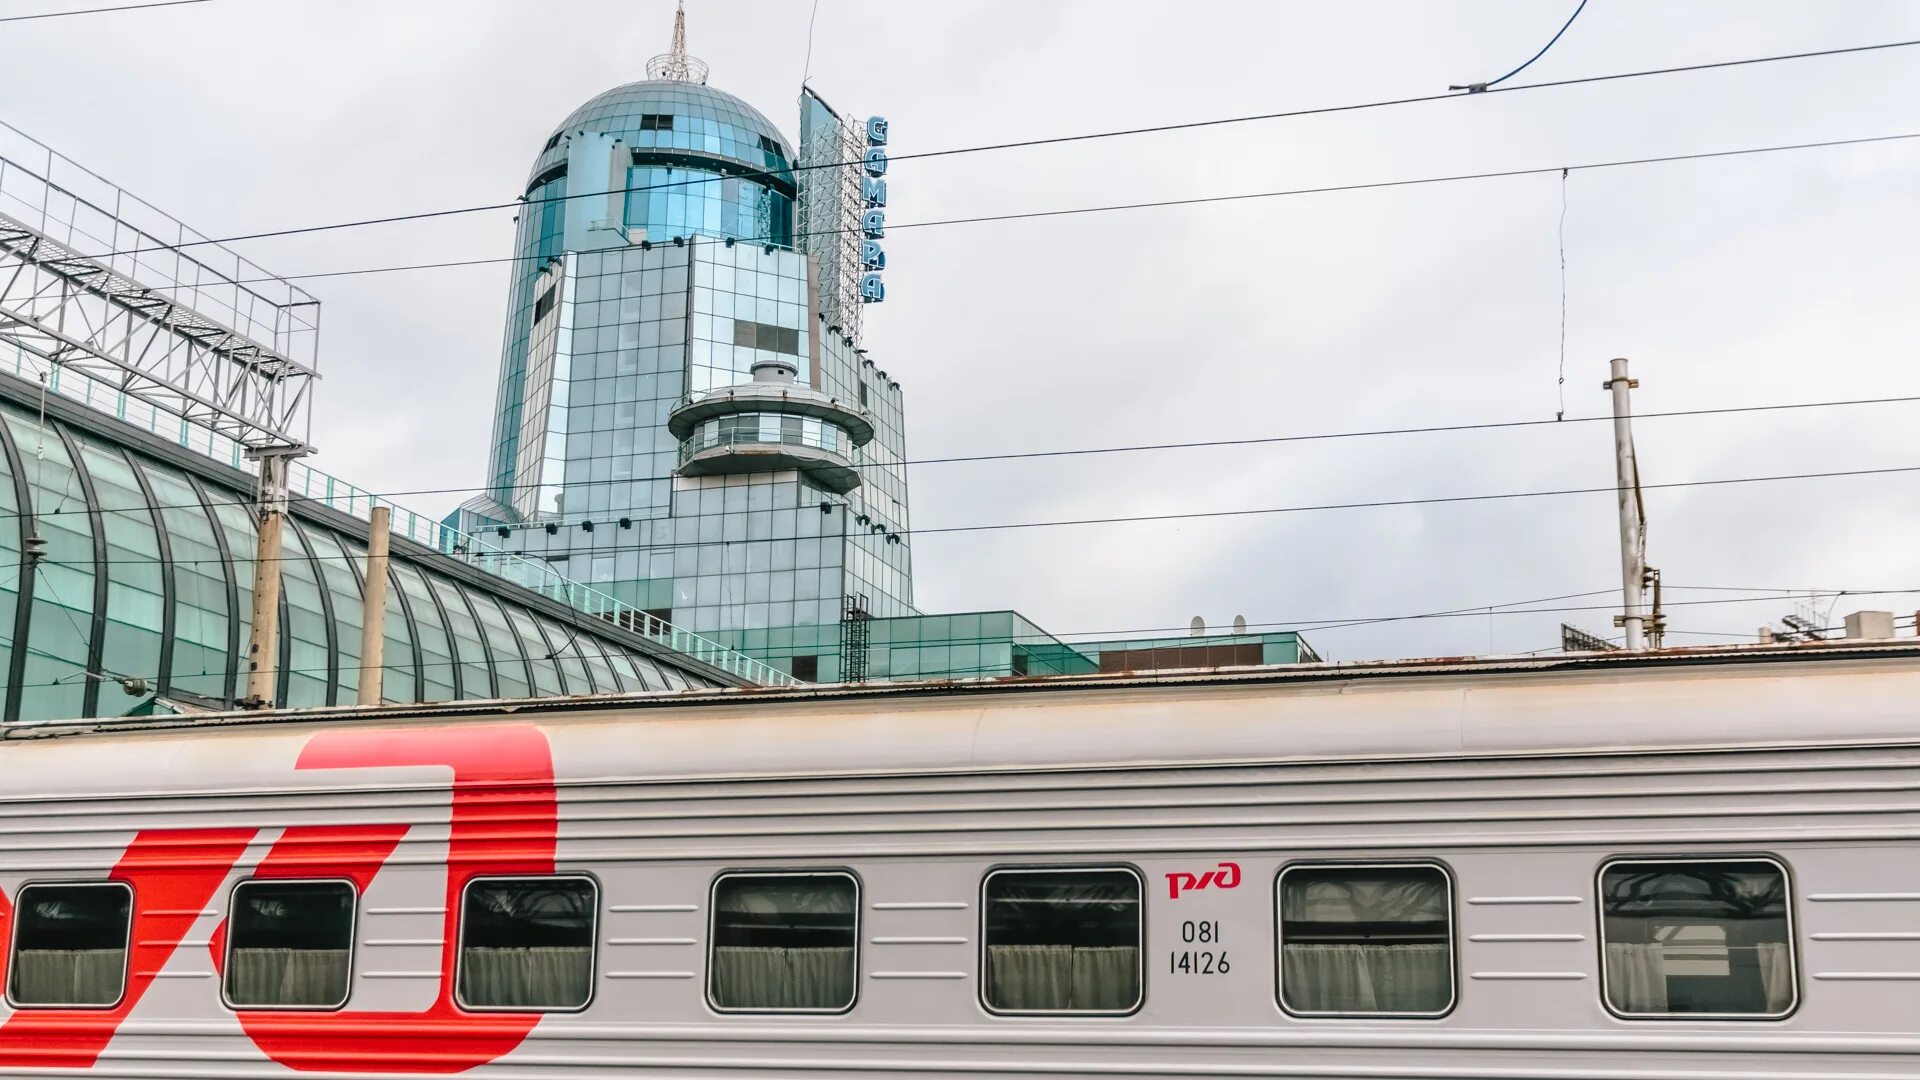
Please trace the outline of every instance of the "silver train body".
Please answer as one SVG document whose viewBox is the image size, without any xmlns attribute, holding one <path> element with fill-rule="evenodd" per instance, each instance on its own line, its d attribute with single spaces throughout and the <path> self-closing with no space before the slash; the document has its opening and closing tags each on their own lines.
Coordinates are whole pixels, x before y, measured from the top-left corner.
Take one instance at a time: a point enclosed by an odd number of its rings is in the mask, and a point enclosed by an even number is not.
<svg viewBox="0 0 1920 1080">
<path fill-rule="evenodd" d="M 147 1078 L 447 1074 L 551 1080 L 638 1076 L 1471 1078 L 1475 1080 L 1920 1077 L 1920 650 L 1886 644 L 1668 656 L 1245 670 L 1174 675 L 677 694 L 16 728 L 0 744 L 0 894 L 15 901 L 31 885 L 137 877 L 129 991 L 139 998 L 93 1016 L 0 1004 L 0 1075 Z M 1787 875 L 1792 940 L 1782 1008 L 1767 1018 L 1629 1017 L 1608 1006 L 1597 890 L 1603 867 L 1620 858 L 1768 861 Z M 1435 1016 L 1305 1016 L 1277 996 L 1277 884 L 1289 866 L 1437 866 L 1447 881 L 1450 1002 Z M 1008 1014 L 988 1008 L 981 976 L 983 883 L 993 871 L 1022 867 L 1125 868 L 1142 882 L 1141 1001 L 1123 1014 Z M 741 871 L 843 873 L 857 882 L 857 992 L 851 1008 L 825 1013 L 725 1012 L 712 1004 L 708 962 L 716 878 Z M 501 1018 L 448 1005 L 461 880 L 540 863 L 549 833 L 551 871 L 594 883 L 592 999 L 582 1009 Z M 228 1004 L 216 966 L 232 888 L 278 858 L 290 878 L 352 876 L 327 861 L 353 849 L 359 831 L 393 841 L 367 859 L 356 902 L 350 999 L 339 1010 L 254 1020 Z M 1181 965 L 1199 923 L 1226 971 Z M 550 754 L 551 810 L 542 789 L 540 753 Z"/>
</svg>

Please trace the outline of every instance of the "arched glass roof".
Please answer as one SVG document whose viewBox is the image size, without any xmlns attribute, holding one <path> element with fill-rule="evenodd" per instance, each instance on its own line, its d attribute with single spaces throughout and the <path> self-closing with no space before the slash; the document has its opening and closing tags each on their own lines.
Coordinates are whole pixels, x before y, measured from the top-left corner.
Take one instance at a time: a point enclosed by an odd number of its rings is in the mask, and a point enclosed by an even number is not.
<svg viewBox="0 0 1920 1080">
<path fill-rule="evenodd" d="M 168 713 L 163 698 L 201 708 L 227 708 L 244 689 L 256 529 L 247 475 L 117 430 L 115 421 L 54 398 L 43 423 L 24 384 L 7 380 L 0 393 L 0 564 L 21 570 L 0 579 L 0 720 L 58 720 Z M 388 702 L 602 693 L 720 685 L 701 664 L 682 664 L 637 635 L 578 613 L 461 562 L 395 538 L 387 590 L 382 692 Z M 353 703 L 359 680 L 365 525 L 339 512 L 296 504 L 285 535 L 277 704 L 293 708 Z M 46 541 L 45 555 L 26 563 L 23 540 L 34 533 Z M 122 692 L 128 678 L 138 679 L 139 693 Z"/>
</svg>

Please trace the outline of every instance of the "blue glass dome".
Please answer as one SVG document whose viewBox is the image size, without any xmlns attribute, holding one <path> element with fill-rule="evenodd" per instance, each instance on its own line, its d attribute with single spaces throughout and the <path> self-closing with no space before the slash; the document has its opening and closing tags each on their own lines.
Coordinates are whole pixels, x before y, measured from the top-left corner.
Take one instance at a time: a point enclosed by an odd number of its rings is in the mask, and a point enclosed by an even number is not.
<svg viewBox="0 0 1920 1080">
<path fill-rule="evenodd" d="M 794 158 L 793 149 L 779 129 L 760 112 L 734 96 L 704 84 L 672 80 L 646 80 L 611 88 L 579 106 L 556 128 L 534 164 L 530 177 L 537 177 L 566 157 L 565 136 L 581 130 L 620 137 L 636 149 L 655 148 L 666 154 L 715 158 L 757 170 L 788 168 Z"/>
</svg>

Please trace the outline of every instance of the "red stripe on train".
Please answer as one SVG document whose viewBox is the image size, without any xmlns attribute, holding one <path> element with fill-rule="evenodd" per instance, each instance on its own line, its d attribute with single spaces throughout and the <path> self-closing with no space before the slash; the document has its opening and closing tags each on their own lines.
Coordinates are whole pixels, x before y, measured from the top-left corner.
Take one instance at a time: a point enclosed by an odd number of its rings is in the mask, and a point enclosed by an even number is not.
<svg viewBox="0 0 1920 1080">
<path fill-rule="evenodd" d="M 494 1060 L 519 1046 L 542 1017 L 537 1013 L 464 1014 L 453 1001 L 460 897 L 467 880 L 479 875 L 552 873 L 557 832 L 557 808 L 551 752 L 542 730 L 520 725 L 321 732 L 310 740 L 296 762 L 300 770 L 443 766 L 452 768 L 451 821 L 440 978 L 435 1002 L 422 1012 L 343 1011 L 328 1013 L 246 1010 L 236 1013 L 241 1027 L 267 1057 L 294 1070 L 347 1072 L 457 1073 Z M 251 829 L 142 830 L 111 876 L 134 884 L 136 907 L 128 993 L 113 1010 L 20 1010 L 0 1025 L 0 1065 L 83 1068 L 93 1065 L 198 916 L 149 912 L 200 912 L 210 902 L 258 830 Z M 345 876 L 363 891 L 402 841 L 408 825 L 362 825 L 288 827 L 253 873 L 259 877 Z M 224 964 L 225 920 L 211 942 L 217 971 Z"/>
</svg>

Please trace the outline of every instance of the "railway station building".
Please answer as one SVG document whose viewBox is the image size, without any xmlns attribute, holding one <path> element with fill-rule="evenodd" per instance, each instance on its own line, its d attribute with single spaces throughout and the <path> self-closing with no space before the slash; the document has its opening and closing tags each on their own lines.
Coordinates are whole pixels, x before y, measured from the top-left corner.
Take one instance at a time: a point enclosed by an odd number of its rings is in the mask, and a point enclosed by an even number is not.
<svg viewBox="0 0 1920 1080">
<path fill-rule="evenodd" d="M 485 491 L 448 518 L 448 525 L 549 563 L 652 620 L 676 624 L 803 680 L 1006 676 L 1093 671 L 1122 660 L 1145 663 L 1185 640 L 1118 648 L 1069 646 L 1013 611 L 930 615 L 915 605 L 903 389 L 862 340 L 862 307 L 884 299 L 887 121 L 844 117 L 810 89 L 801 93 L 798 146 L 755 107 L 706 83 L 706 65 L 684 53 L 684 24 L 676 24 L 675 49 L 649 64 L 649 79 L 606 90 L 566 116 L 534 154 L 519 215 Z M 1297 661 L 1304 655 L 1293 633 L 1207 641 L 1206 648 L 1253 663 Z"/>
</svg>

